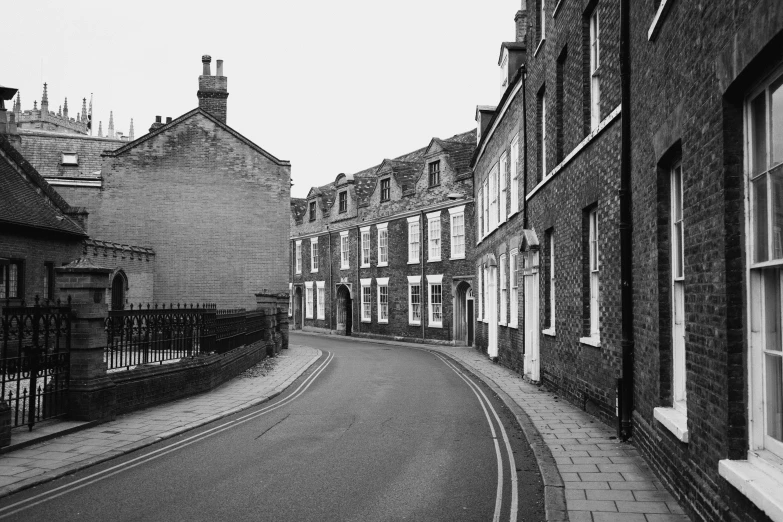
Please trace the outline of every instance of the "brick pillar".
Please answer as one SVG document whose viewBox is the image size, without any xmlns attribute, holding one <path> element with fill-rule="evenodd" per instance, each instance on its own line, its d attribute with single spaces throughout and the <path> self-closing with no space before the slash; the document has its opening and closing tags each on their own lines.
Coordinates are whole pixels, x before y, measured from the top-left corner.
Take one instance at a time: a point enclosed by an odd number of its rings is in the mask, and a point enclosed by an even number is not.
<svg viewBox="0 0 783 522">
<path fill-rule="evenodd" d="M 276 332 L 276 326 L 277 298 L 275 294 L 269 294 L 265 292 L 256 294 L 257 309 L 262 311 L 264 318 L 264 341 L 267 348 L 267 356 L 275 356 L 279 351 L 279 345 L 280 341 Z"/>
<path fill-rule="evenodd" d="M 12 417 L 10 405 L 0 399 L 0 447 L 8 446 L 11 442 L 11 417 Z"/>
<path fill-rule="evenodd" d="M 110 420 L 114 418 L 116 410 L 116 395 L 115 384 L 107 375 L 107 367 L 104 358 L 104 349 L 106 345 L 105 322 L 107 315 L 106 292 L 109 285 L 110 269 L 94 265 L 89 258 L 82 258 L 63 267 L 55 268 L 59 297 L 65 301 L 69 295 L 72 300 L 72 311 L 70 365 L 68 400 L 68 417 L 77 420 Z"/>
<path fill-rule="evenodd" d="M 277 327 L 281 342 L 281 349 L 288 349 L 289 345 L 289 319 L 288 315 L 289 297 L 289 293 L 280 293 L 277 297 Z"/>
</svg>

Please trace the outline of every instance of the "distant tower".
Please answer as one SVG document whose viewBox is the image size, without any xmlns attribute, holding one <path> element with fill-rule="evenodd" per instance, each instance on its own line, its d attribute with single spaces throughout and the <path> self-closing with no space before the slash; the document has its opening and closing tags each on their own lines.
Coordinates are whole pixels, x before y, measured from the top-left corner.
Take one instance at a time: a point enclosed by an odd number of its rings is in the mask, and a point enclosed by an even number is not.
<svg viewBox="0 0 783 522">
<path fill-rule="evenodd" d="M 113 113 L 114 112 L 110 111 L 110 118 L 108 126 L 108 137 L 111 138 L 115 138 L 114 124 L 113 119 Z"/>
<path fill-rule="evenodd" d="M 44 83 L 44 87 L 43 92 L 41 103 L 41 109 L 42 113 L 47 114 L 49 113 L 49 104 L 48 100 L 47 83 Z"/>
<path fill-rule="evenodd" d="M 102 121 L 99 121 L 98 137 L 102 137 L 103 136 L 102 129 Z"/>
<path fill-rule="evenodd" d="M 83 98 L 83 102 L 81 112 L 81 120 L 82 122 L 86 122 L 87 118 L 86 98 Z"/>
<path fill-rule="evenodd" d="M 211 57 L 207 55 L 202 56 L 203 70 L 203 74 L 199 76 L 199 89 L 197 93 L 200 108 L 208 112 L 225 124 L 227 120 L 227 98 L 229 93 L 227 91 L 227 79 L 223 74 L 223 60 L 217 60 L 217 66 L 216 75 L 212 76 L 210 71 Z"/>
<path fill-rule="evenodd" d="M 34 110 L 38 110 L 37 101 L 38 100 L 34 100 Z"/>
<path fill-rule="evenodd" d="M 68 106 L 67 97 L 66 97 L 64 102 L 63 109 L 63 116 L 67 121 L 68 117 Z"/>
<path fill-rule="evenodd" d="M 131 118 L 130 122 L 129 133 L 128 137 L 130 141 L 133 141 L 135 139 L 134 136 L 134 128 L 133 119 Z"/>
<path fill-rule="evenodd" d="M 17 122 L 21 113 L 21 106 L 20 91 L 17 91 L 17 96 L 15 101 L 14 108 L 13 110 L 16 115 Z"/>
</svg>

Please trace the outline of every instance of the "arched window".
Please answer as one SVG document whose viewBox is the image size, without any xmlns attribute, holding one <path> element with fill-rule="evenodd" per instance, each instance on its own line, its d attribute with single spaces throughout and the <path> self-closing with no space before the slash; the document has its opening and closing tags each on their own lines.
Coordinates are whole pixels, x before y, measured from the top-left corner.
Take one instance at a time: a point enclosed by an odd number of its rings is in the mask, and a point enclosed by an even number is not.
<svg viewBox="0 0 783 522">
<path fill-rule="evenodd" d="M 122 272 L 118 272 L 114 277 L 112 281 L 111 306 L 111 310 L 124 310 L 127 283 L 124 275 Z"/>
</svg>

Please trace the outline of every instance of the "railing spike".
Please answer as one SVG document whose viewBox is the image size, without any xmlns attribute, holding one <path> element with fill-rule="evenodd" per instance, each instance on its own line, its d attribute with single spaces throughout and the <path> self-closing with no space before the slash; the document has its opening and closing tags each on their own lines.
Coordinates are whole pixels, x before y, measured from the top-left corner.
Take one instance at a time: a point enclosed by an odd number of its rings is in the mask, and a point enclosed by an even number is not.
<svg viewBox="0 0 783 522">
<path fill-rule="evenodd" d="M 35 303 L 35 306 L 40 306 L 40 302 L 39 304 L 40 299 L 38 294 L 36 294 L 34 299 Z"/>
<path fill-rule="evenodd" d="M 133 305 L 134 307 L 133 303 L 130 303 L 130 308 L 131 312 L 133 309 Z"/>
<path fill-rule="evenodd" d="M 147 310 L 151 309 L 150 308 L 150 304 L 148 301 L 147 306 Z"/>
</svg>

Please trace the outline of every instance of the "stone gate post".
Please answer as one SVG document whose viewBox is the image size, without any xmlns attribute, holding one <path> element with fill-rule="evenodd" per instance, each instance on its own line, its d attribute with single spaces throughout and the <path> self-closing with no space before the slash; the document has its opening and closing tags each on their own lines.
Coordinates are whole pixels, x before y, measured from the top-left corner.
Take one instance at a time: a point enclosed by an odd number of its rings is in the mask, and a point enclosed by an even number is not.
<svg viewBox="0 0 783 522">
<path fill-rule="evenodd" d="M 106 344 L 105 323 L 108 313 L 108 307 L 106 303 L 106 292 L 109 285 L 110 269 L 94 265 L 89 258 L 82 258 L 65 266 L 55 268 L 57 287 L 60 299 L 66 301 L 70 295 L 72 308 L 70 366 L 68 400 L 68 417 L 77 420 L 110 420 L 114 418 L 116 410 L 116 393 L 115 384 L 107 375 L 107 366 L 103 356 Z"/>
<path fill-rule="evenodd" d="M 281 349 L 288 349 L 289 345 L 289 322 L 288 311 L 290 295 L 286 293 L 281 293 L 277 295 L 277 326 L 279 335 L 281 342 Z"/>
</svg>

